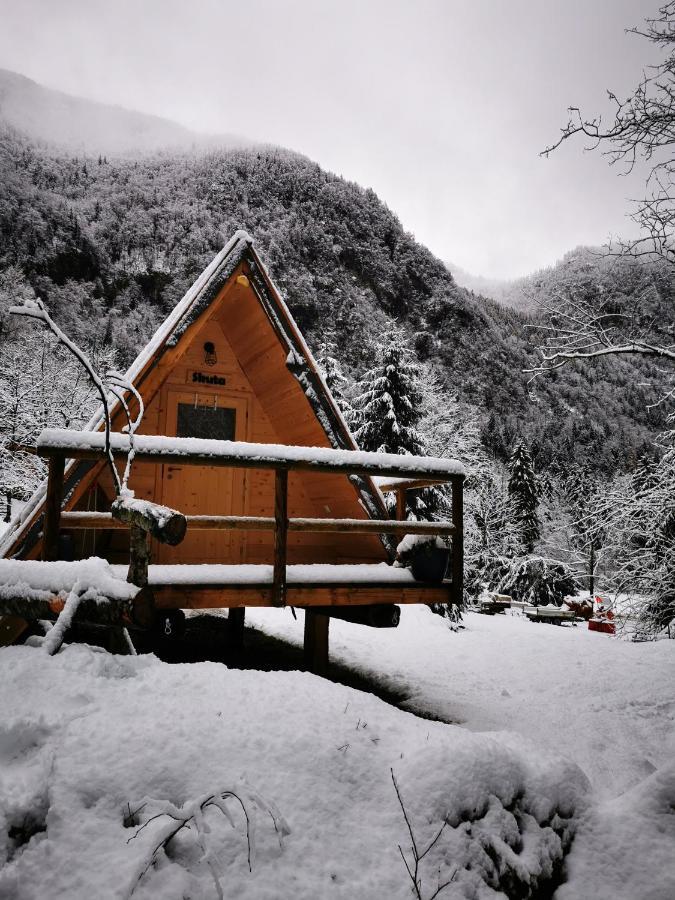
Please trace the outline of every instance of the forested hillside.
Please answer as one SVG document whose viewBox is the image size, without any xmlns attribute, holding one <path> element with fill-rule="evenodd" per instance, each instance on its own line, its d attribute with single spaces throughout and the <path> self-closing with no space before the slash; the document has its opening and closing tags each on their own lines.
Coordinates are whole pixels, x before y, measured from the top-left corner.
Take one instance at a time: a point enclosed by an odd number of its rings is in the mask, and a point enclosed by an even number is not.
<svg viewBox="0 0 675 900">
<path fill-rule="evenodd" d="M 329 173 L 302 156 L 277 148 L 223 151 L 197 155 L 159 155 L 130 158 L 65 156 L 36 145 L 8 127 L 0 135 L 0 268 L 4 273 L 4 303 L 27 281 L 47 303 L 57 320 L 82 340 L 98 345 L 111 343 L 128 362 L 196 276 L 237 227 L 250 231 L 313 347 L 331 326 L 341 362 L 349 376 L 356 379 L 369 363 L 370 344 L 390 318 L 402 324 L 418 357 L 436 368 L 446 393 L 477 409 L 485 449 L 504 460 L 519 436 L 530 446 L 537 469 L 564 469 L 574 462 L 605 472 L 633 468 L 640 456 L 653 454 L 652 436 L 662 425 L 662 410 L 648 408 L 657 395 L 647 365 L 621 360 L 589 368 L 568 369 L 530 384 L 522 370 L 531 364 L 537 321 L 458 287 L 444 264 L 406 233 L 394 214 L 372 192 Z M 615 291 L 618 304 L 629 303 L 648 285 L 654 304 L 671 303 L 673 287 L 665 273 L 640 266 L 600 272 L 590 258 L 575 273 L 576 287 L 588 291 Z"/>
</svg>

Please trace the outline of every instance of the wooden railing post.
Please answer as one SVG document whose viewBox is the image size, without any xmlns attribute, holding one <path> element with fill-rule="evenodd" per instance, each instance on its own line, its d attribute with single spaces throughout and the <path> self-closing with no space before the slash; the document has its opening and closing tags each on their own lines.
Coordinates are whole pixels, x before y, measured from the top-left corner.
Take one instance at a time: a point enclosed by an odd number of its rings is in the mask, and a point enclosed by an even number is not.
<svg viewBox="0 0 675 900">
<path fill-rule="evenodd" d="M 463 598 L 463 572 L 464 568 L 463 535 L 463 486 L 464 476 L 458 476 L 452 479 L 452 522 L 455 529 L 452 538 L 452 555 L 451 562 L 452 590 L 454 602 L 461 605 Z"/>
<path fill-rule="evenodd" d="M 406 487 L 401 487 L 396 490 L 396 520 L 405 521 L 407 512 L 406 507 Z"/>
<path fill-rule="evenodd" d="M 44 510 L 42 559 L 46 561 L 53 561 L 58 559 L 59 553 L 59 536 L 61 508 L 63 498 L 64 482 L 65 456 L 59 453 L 49 457 L 47 491 Z"/>
<path fill-rule="evenodd" d="M 288 511 L 287 497 L 288 489 L 288 470 L 284 468 L 275 469 L 275 493 L 274 512 L 275 528 L 272 602 L 274 606 L 283 607 L 286 601 L 286 573 L 287 551 Z"/>
</svg>

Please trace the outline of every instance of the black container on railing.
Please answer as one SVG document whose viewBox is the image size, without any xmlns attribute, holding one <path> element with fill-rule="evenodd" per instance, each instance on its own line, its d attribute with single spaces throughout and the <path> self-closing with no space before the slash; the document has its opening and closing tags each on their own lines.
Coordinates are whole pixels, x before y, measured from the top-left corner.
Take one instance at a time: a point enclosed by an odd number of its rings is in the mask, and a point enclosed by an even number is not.
<svg viewBox="0 0 675 900">
<path fill-rule="evenodd" d="M 447 572 L 450 556 L 450 550 L 445 547 L 439 547 L 431 543 L 427 543 L 419 546 L 411 557 L 409 564 L 413 575 L 416 580 L 426 582 L 442 582 Z"/>
</svg>

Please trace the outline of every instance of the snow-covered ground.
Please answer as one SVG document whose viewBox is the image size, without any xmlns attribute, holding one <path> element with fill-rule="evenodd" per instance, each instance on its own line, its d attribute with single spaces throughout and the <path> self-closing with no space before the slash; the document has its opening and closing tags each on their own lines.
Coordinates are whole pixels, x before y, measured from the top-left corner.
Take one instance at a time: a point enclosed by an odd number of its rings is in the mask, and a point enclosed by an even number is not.
<svg viewBox="0 0 675 900">
<path fill-rule="evenodd" d="M 475 732 L 507 731 L 527 737 L 543 752 L 556 752 L 577 763 L 592 783 L 592 805 L 569 859 L 570 883 L 559 891 L 555 898 L 573 900 L 674 900 L 675 891 L 675 641 L 635 643 L 588 631 L 587 626 L 565 627 L 528 622 L 523 616 L 483 616 L 470 612 L 465 618 L 466 630 L 453 634 L 444 621 L 423 607 L 403 607 L 400 628 L 375 631 L 338 620 L 331 621 L 331 656 L 408 695 L 407 708 L 459 724 Z M 303 621 L 294 621 L 288 610 L 249 610 L 248 621 L 266 631 L 300 643 Z"/>
<path fill-rule="evenodd" d="M 228 800 L 236 829 L 213 806 L 205 819 L 213 830 L 200 836 L 227 898 L 407 898 L 411 885 L 397 846 L 411 859 L 410 840 L 391 778 L 393 768 L 420 849 L 448 822 L 420 869 L 423 898 L 431 897 L 439 883 L 454 879 L 438 896 L 455 900 L 521 896 L 557 866 L 571 824 L 579 829 L 568 860 L 568 881 L 556 892 L 556 900 L 671 900 L 675 895 L 675 738 L 673 689 L 675 644 L 630 644 L 581 629 L 533 624 L 519 618 L 467 616 L 467 630 L 455 634 L 426 608 L 408 607 L 397 630 L 375 630 L 334 620 L 331 624 L 332 656 L 406 693 L 408 706 L 458 724 L 426 721 L 368 695 L 303 673 L 234 671 L 217 664 L 167 665 L 151 657 L 118 657 L 75 645 L 50 658 L 38 647 L 13 647 L 0 650 L 0 897 L 7 900 L 111 898 L 133 897 L 210 898 L 219 894 L 199 844 L 196 816 L 141 879 L 137 879 L 171 820 L 164 814 L 129 841 L 151 814 L 170 812 L 207 793 L 233 788 L 244 795 L 252 789 L 277 806 L 291 833 L 249 802 L 257 827 L 251 873 L 248 869 L 243 818 L 234 801 Z M 249 620 L 269 632 L 300 641 L 303 623 L 286 610 L 249 610 Z M 124 816 L 145 804 L 127 828 Z"/>
<path fill-rule="evenodd" d="M 444 620 L 420 606 L 403 607 L 399 628 L 375 630 L 334 619 L 330 626 L 331 657 L 357 668 L 408 696 L 407 708 L 479 731 L 511 730 L 533 739 L 540 747 L 567 755 L 581 766 L 602 798 L 612 798 L 634 785 L 675 756 L 675 642 L 665 641 L 634 644 L 589 631 L 585 625 L 570 627 L 532 623 L 520 616 L 486 616 L 470 613 L 465 617 L 466 631 L 451 633 Z M 289 610 L 249 609 L 246 620 L 261 629 L 300 643 L 303 629 L 302 613 L 295 622 Z"/>
</svg>

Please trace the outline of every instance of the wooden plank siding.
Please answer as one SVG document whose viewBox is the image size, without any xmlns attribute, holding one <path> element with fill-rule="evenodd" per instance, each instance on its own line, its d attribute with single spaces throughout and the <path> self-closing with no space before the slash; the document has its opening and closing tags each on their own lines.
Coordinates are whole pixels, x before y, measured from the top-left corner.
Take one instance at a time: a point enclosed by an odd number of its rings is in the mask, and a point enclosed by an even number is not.
<svg viewBox="0 0 675 900">
<path fill-rule="evenodd" d="M 334 446 L 319 417 L 327 408 L 317 412 L 287 364 L 289 347 L 305 346 L 282 302 L 277 309 L 246 276 L 252 273 L 245 257 L 197 317 L 187 326 L 175 343 L 169 340 L 145 364 L 134 380 L 146 407 L 139 434 L 176 436 L 178 402 L 237 409 L 235 439 L 260 444 L 329 448 Z M 272 463 L 268 469 L 202 464 L 201 460 L 187 472 L 186 462 L 135 461 L 129 485 L 137 497 L 173 506 L 188 516 L 237 516 L 275 518 L 275 473 Z M 358 488 L 343 471 L 315 471 L 289 467 L 286 517 L 292 520 L 350 520 L 364 523 L 387 514 L 379 494 L 364 495 L 372 514 L 367 512 Z M 151 561 L 167 564 L 194 563 L 275 563 L 275 531 L 214 528 L 189 530 L 185 542 L 174 548 L 151 542 Z M 347 584 L 285 585 L 285 603 L 300 607 L 411 603 L 448 603 L 453 599 L 453 585 Z M 375 563 L 391 559 L 378 533 L 336 530 L 329 526 L 315 530 L 288 528 L 284 563 Z M 279 600 L 271 585 L 227 585 L 162 585 L 154 587 L 158 608 L 211 608 L 271 605 Z M 75 559 L 98 554 L 113 563 L 128 563 L 129 533 L 120 529 L 68 529 L 67 520 L 61 523 L 61 532 L 70 536 Z M 96 462 L 71 492 L 63 508 L 68 511 L 108 511 L 114 493 L 111 476 L 103 462 Z M 337 446 L 353 446 L 329 400 L 327 419 L 337 431 Z M 210 366 L 205 359 L 204 343 L 214 344 L 217 360 Z M 39 539 L 22 557 L 33 558 L 41 553 Z M 219 377 L 225 384 L 206 383 L 193 373 Z M 119 432 L 125 422 L 117 412 L 112 429 Z M 316 378 L 310 363 L 297 370 Z M 249 266 L 259 269 L 254 253 Z M 462 508 L 454 508 L 455 524 Z M 321 393 L 320 382 L 309 382 Z"/>
<path fill-rule="evenodd" d="M 148 368 L 139 386 L 146 407 L 139 434 L 176 434 L 169 424 L 176 419 L 171 407 L 179 394 L 191 394 L 198 404 L 227 406 L 229 401 L 247 401 L 246 421 L 238 424 L 237 439 L 260 443 L 330 447 L 330 443 L 299 383 L 286 366 L 286 352 L 251 286 L 237 283 L 239 266 L 206 312 L 191 326 L 175 347 L 167 349 L 157 364 Z M 347 475 L 289 472 L 288 513 L 291 518 L 368 518 Z M 380 538 L 373 534 L 315 533 L 289 532 L 287 545 L 288 563 L 380 562 L 389 559 Z M 274 473 L 269 470 L 252 469 L 235 472 L 234 496 L 216 496 L 210 509 L 193 508 L 188 500 L 172 504 L 186 514 L 274 516 Z M 210 532 L 211 561 L 222 563 L 272 563 L 274 555 L 274 538 L 271 532 L 253 531 L 238 534 Z M 79 487 L 65 508 L 79 511 L 107 509 L 114 492 L 110 473 L 100 464 Z M 166 504 L 167 467 L 139 461 L 133 465 L 130 487 L 139 498 Z M 102 535 L 72 533 L 76 552 L 86 546 L 115 563 L 128 560 L 129 535 L 119 530 Z M 165 548 L 152 541 L 152 560 L 168 563 L 210 561 L 203 556 L 198 561 L 189 556 L 189 545 Z M 225 378 L 225 386 L 192 382 L 193 371 Z M 217 360 L 214 366 L 205 366 L 203 345 L 207 341 L 215 344 Z M 199 476 L 214 481 L 212 471 L 206 467 Z M 118 416 L 113 425 L 117 431 L 123 423 Z"/>
</svg>

